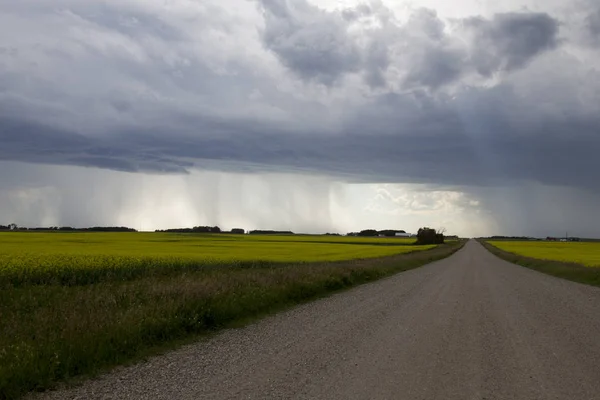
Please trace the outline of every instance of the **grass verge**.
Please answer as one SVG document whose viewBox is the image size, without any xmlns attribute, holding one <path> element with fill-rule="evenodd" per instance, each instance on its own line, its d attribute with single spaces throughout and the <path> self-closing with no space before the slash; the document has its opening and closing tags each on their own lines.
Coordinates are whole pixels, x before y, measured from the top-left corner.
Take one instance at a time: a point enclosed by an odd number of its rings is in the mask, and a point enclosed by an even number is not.
<svg viewBox="0 0 600 400">
<path fill-rule="evenodd" d="M 239 268 L 210 269 L 194 271 L 176 270 L 172 274 L 143 277 L 127 281 L 110 280 L 86 285 L 65 285 L 57 284 L 4 287 L 0 292 L 0 399 L 16 399 L 29 392 L 47 390 L 62 382 L 81 376 L 92 376 L 111 367 L 136 360 L 177 345 L 187 338 L 217 331 L 340 290 L 415 268 L 450 255 L 462 247 L 463 242 L 455 242 L 428 250 L 382 258 L 342 262 L 289 265 L 273 265 Z"/>
<path fill-rule="evenodd" d="M 534 258 L 523 256 L 500 249 L 483 240 L 479 242 L 493 254 L 507 261 L 553 276 L 581 283 L 600 287 L 600 267 L 588 267 L 580 264 L 574 263 Z"/>
</svg>

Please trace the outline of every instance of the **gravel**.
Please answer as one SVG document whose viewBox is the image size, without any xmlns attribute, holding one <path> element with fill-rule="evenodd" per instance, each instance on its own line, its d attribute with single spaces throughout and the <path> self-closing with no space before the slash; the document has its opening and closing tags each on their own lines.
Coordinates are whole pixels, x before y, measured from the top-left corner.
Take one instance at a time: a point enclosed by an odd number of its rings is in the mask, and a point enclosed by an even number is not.
<svg viewBox="0 0 600 400">
<path fill-rule="evenodd" d="M 478 242 L 470 241 L 463 249 L 447 259 L 283 312 L 241 329 L 228 330 L 214 337 L 132 366 L 124 367 L 74 388 L 31 396 L 36 399 L 443 399 L 600 399 L 600 289 L 558 279 L 502 261 L 488 252 Z"/>
</svg>

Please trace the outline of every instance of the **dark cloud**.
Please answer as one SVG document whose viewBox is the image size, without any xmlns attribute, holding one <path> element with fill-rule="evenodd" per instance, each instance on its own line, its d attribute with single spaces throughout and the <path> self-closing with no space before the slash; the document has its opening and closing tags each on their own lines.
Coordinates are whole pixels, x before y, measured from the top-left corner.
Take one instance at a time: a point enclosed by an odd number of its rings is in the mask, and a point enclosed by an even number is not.
<svg viewBox="0 0 600 400">
<path fill-rule="evenodd" d="M 589 14 L 585 20 L 585 27 L 590 39 L 590 42 L 594 45 L 600 45 L 600 7 L 598 10 Z"/>
<path fill-rule="evenodd" d="M 521 12 L 494 14 L 491 18 L 475 17 L 460 19 L 453 22 L 464 31 L 462 40 L 453 34 L 434 9 L 420 8 L 413 10 L 406 22 L 402 23 L 394 18 L 392 12 L 380 3 L 376 10 L 364 4 L 338 11 L 325 11 L 305 1 L 261 0 L 265 16 L 264 45 L 277 56 L 282 63 L 302 79 L 331 85 L 350 73 L 362 73 L 366 83 L 373 88 L 386 87 L 393 83 L 386 74 L 390 65 L 396 63 L 405 64 L 404 86 L 412 88 L 419 87 L 437 90 L 446 85 L 455 83 L 465 76 L 475 73 L 488 78 L 498 72 L 510 72 L 523 68 L 537 56 L 558 46 L 559 22 L 547 13 Z M 377 27 L 373 28 L 372 21 L 377 21 Z"/>
<path fill-rule="evenodd" d="M 65 165 L 74 165 L 101 168 L 127 172 L 138 172 L 147 171 L 157 173 L 187 173 L 186 169 L 194 165 L 183 160 L 178 160 L 163 156 L 156 148 L 150 151 L 140 148 L 143 142 L 137 143 L 135 148 L 129 148 L 124 141 L 104 138 L 93 138 L 58 128 L 26 121 L 19 121 L 3 116 L 0 120 L 0 141 L 3 145 L 0 149 L 0 160 L 16 161 Z"/>
<path fill-rule="evenodd" d="M 433 10 L 419 9 L 413 13 L 406 24 L 402 27 L 406 38 L 405 52 L 410 61 L 405 81 L 406 86 L 426 88 L 432 90 L 437 90 L 446 85 L 455 84 L 464 78 L 476 74 L 487 78 L 498 72 L 512 72 L 523 68 L 537 56 L 558 46 L 559 22 L 547 14 L 527 12 L 495 14 L 489 19 L 482 17 L 472 17 L 455 21 L 462 40 L 447 31 L 446 25 Z"/>
<path fill-rule="evenodd" d="M 404 85 L 410 87 L 423 87 L 436 90 L 445 85 L 456 81 L 461 75 L 467 71 L 466 52 L 463 45 L 458 45 L 445 32 L 446 25 L 438 16 L 434 10 L 420 8 L 413 12 L 407 22 L 402 28 L 404 37 L 403 56 L 410 60 L 404 80 Z"/>
<path fill-rule="evenodd" d="M 362 61 L 360 51 L 353 39 L 349 37 L 344 19 L 339 17 L 337 13 L 330 13 L 311 5 L 304 0 L 292 2 L 277 0 L 261 0 L 265 13 L 265 29 L 263 36 L 265 46 L 276 54 L 283 64 L 303 78 L 315 80 L 322 83 L 331 84 L 337 80 L 343 73 L 357 71 Z"/>
<path fill-rule="evenodd" d="M 341 10 L 341 14 L 344 19 L 348 21 L 354 21 L 362 17 L 372 15 L 373 11 L 371 7 L 367 4 L 363 3 L 353 8 L 346 8 Z"/>
<path fill-rule="evenodd" d="M 479 73 L 486 76 L 498 71 L 511 71 L 523 67 L 536 56 L 545 51 L 553 49 L 558 45 L 559 22 L 546 13 L 519 12 L 509 13 L 496 14 L 493 18 L 488 20 L 482 17 L 470 18 L 464 21 L 465 26 L 473 32 L 473 45 L 472 62 Z"/>
<path fill-rule="evenodd" d="M 95 2 L 90 4 L 70 6 L 68 11 L 62 11 L 74 18 L 78 18 L 89 24 L 96 25 L 127 36 L 140 40 L 150 37 L 156 37 L 167 40 L 172 41 L 182 40 L 187 38 L 185 32 L 160 16 L 147 12 L 143 9 L 124 6 L 116 7 L 109 3 L 99 2 Z"/>
<path fill-rule="evenodd" d="M 444 31 L 445 29 L 445 24 L 438 16 L 437 12 L 434 10 L 426 8 L 419 8 L 411 14 L 405 26 L 406 29 L 414 35 L 420 36 L 424 36 L 434 41 L 443 41 L 446 35 Z"/>
<path fill-rule="evenodd" d="M 370 87 L 385 87 L 387 82 L 384 74 L 390 63 L 389 49 L 385 43 L 373 41 L 366 50 L 365 73 L 365 80 Z"/>
<path fill-rule="evenodd" d="M 171 173 L 185 173 L 194 168 L 236 170 L 242 164 L 250 171 L 265 172 L 281 170 L 331 174 L 352 181 L 375 181 L 487 186 L 527 180 L 547 185 L 586 187 L 596 185 L 600 168 L 600 142 L 596 134 L 600 119 L 589 115 L 545 116 L 542 124 L 532 125 L 526 121 L 514 122 L 525 105 L 510 87 L 465 92 L 453 99 L 447 98 L 434 99 L 423 93 L 416 93 L 412 96 L 389 94 L 378 97 L 347 121 L 343 131 L 334 134 L 317 131 L 284 134 L 276 124 L 247 120 L 189 119 L 187 126 L 166 132 L 161 128 L 128 129 L 114 132 L 110 136 L 92 137 L 45 126 L 13 121 L 3 118 L 0 127 L 0 160 L 15 160 L 39 163 L 67 164 L 134 172 Z"/>
<path fill-rule="evenodd" d="M 591 49 L 573 42 L 578 38 L 559 39 L 559 23 L 548 13 L 522 12 L 449 20 L 428 9 L 414 9 L 405 21 L 399 21 L 381 1 L 328 12 L 307 1 L 264 0 L 249 4 L 231 0 L 178 3 L 166 8 L 158 1 L 91 2 L 30 0 L 0 4 L 0 160 L 88 167 L 130 172 L 184 174 L 203 169 L 250 172 L 296 172 L 327 175 L 354 182 L 406 182 L 490 189 L 524 183 L 598 191 L 600 140 L 598 57 Z M 595 34 L 596 14 L 588 14 L 588 33 Z"/>
<path fill-rule="evenodd" d="M 410 86 L 416 85 L 420 86 L 424 86 L 435 90 L 446 84 L 454 82 L 465 72 L 465 53 L 453 49 L 445 48 L 438 46 L 421 47 L 419 56 L 413 59 L 414 63 L 406 78 L 405 82 Z"/>
</svg>

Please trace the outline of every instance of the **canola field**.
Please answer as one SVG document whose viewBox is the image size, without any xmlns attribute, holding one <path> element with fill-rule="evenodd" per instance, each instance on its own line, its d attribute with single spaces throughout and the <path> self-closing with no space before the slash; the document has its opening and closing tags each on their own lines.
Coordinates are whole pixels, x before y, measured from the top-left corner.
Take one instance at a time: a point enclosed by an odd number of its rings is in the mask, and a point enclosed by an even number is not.
<svg viewBox="0 0 600 400">
<path fill-rule="evenodd" d="M 55 283 L 62 284 L 84 284 L 106 280 L 126 280 L 149 275 L 167 275 L 175 270 L 197 270 L 201 268 L 266 266 L 270 264 L 342 261 L 382 257 L 429 249 L 436 246 L 413 246 L 414 239 L 396 238 L 366 238 L 333 236 L 192 234 L 162 233 L 100 233 L 96 232 L 74 233 L 6 232 L 0 234 L 0 285 L 41 284 Z"/>
<path fill-rule="evenodd" d="M 211 234 L 63 232 L 0 232 L 0 399 L 18 398 L 26 393 L 54 387 L 56 383 L 77 376 L 91 374 L 153 354 L 157 350 L 179 345 L 181 339 L 187 340 L 225 328 L 238 326 L 258 317 L 340 290 L 415 268 L 450 255 L 462 247 L 462 242 L 438 246 L 413 246 L 414 239 L 357 238 L 326 236 L 270 236 Z M 381 258 L 402 253 L 413 253 L 405 256 Z"/>
<path fill-rule="evenodd" d="M 600 267 L 600 242 L 569 242 L 523 241 L 489 241 L 488 243 L 502 250 L 527 257 L 564 262 L 570 262 L 592 267 Z"/>
</svg>

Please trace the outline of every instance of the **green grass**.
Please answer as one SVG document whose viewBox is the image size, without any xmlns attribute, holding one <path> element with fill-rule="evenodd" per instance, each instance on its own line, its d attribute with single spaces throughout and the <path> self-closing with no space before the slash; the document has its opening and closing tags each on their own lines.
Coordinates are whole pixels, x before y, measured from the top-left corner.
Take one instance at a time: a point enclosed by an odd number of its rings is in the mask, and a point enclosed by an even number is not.
<svg viewBox="0 0 600 400">
<path fill-rule="evenodd" d="M 421 251 L 401 239 L 372 239 L 317 237 L 249 236 L 106 233 L 9 233 L 0 235 L 0 313 L 0 399 L 13 399 L 31 391 L 44 390 L 78 376 L 91 376 L 110 367 L 135 360 L 188 339 L 227 327 L 339 290 L 413 268 L 450 255 L 463 244 L 458 242 Z"/>
<path fill-rule="evenodd" d="M 595 261 L 600 251 L 600 243 L 541 243 L 501 241 L 480 241 L 492 253 L 505 260 L 552 276 L 594 286 L 600 286 L 600 269 Z M 588 266 L 575 262 L 563 261 L 566 260 L 583 260 Z M 539 249 L 552 249 L 553 251 L 544 252 Z M 523 254 L 537 255 L 537 257 L 527 256 Z M 582 244 L 591 246 L 579 246 Z M 577 251 L 582 249 L 586 251 Z"/>
<path fill-rule="evenodd" d="M 600 243 L 574 242 L 555 242 L 533 241 L 489 241 L 490 244 L 502 250 L 526 257 L 580 264 L 589 267 L 600 267 Z"/>
</svg>

